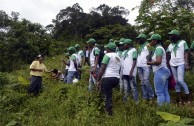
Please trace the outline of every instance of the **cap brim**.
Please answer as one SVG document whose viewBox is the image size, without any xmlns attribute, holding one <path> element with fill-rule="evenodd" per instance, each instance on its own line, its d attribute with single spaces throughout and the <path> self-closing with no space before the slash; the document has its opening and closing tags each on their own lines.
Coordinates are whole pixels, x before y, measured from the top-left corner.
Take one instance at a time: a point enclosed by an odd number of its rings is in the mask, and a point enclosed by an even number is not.
<svg viewBox="0 0 194 126">
<path fill-rule="evenodd" d="M 151 39 L 153 38 L 150 38 L 146 40 L 150 41 L 153 40 Z"/>
</svg>

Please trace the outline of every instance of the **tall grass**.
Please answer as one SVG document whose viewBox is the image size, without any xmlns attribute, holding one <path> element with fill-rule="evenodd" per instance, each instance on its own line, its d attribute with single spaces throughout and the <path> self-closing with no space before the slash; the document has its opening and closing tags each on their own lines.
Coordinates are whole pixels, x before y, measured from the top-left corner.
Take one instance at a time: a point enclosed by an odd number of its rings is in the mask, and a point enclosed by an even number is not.
<svg viewBox="0 0 194 126">
<path fill-rule="evenodd" d="M 17 82 L 17 77 L 20 75 L 26 78 L 30 78 L 28 66 L 24 69 L 8 74 L 9 83 L 5 85 L 0 91 L 0 126 L 3 126 L 7 124 L 11 125 L 44 126 L 46 125 L 51 126 L 118 126 L 157 126 L 160 122 L 164 122 L 160 117 L 156 115 L 156 111 L 163 111 L 179 115 L 182 117 L 189 117 L 194 118 L 193 107 L 191 106 L 178 106 L 175 104 L 171 104 L 170 106 L 158 107 L 156 105 L 146 104 L 140 99 L 140 103 L 136 106 L 130 97 L 128 103 L 123 103 L 122 95 L 118 89 L 113 89 L 113 109 L 114 115 L 111 117 L 107 116 L 104 110 L 104 104 L 103 100 L 100 96 L 99 92 L 93 90 L 90 94 L 88 91 L 88 80 L 89 76 L 88 67 L 85 67 L 84 72 L 82 79 L 79 83 L 75 84 L 65 84 L 60 81 L 51 80 L 48 75 L 44 75 L 43 80 L 43 88 L 39 97 L 31 97 L 27 96 L 26 90 L 29 85 L 22 85 L 18 80 Z M 57 57 L 46 59 L 45 63 L 48 69 L 54 68 L 61 69 L 61 60 L 62 56 L 57 56 Z M 192 75 L 187 74 L 186 77 L 189 84 L 191 85 L 192 81 Z M 139 86 L 139 92 L 141 92 L 141 88 Z M 138 95 L 141 97 L 141 94 Z"/>
</svg>

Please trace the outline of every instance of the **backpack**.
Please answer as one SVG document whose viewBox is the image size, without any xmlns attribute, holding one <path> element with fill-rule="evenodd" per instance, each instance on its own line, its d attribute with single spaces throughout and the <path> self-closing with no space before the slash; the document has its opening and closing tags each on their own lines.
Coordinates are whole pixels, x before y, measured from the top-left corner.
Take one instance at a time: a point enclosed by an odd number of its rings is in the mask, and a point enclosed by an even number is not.
<svg viewBox="0 0 194 126">
<path fill-rule="evenodd" d="M 101 66 L 101 64 L 104 56 L 104 52 L 98 48 L 100 51 L 99 50 L 100 54 L 99 52 L 99 57 L 98 64 L 100 68 Z M 94 56 L 95 55 L 95 51 L 93 51 Z"/>
</svg>

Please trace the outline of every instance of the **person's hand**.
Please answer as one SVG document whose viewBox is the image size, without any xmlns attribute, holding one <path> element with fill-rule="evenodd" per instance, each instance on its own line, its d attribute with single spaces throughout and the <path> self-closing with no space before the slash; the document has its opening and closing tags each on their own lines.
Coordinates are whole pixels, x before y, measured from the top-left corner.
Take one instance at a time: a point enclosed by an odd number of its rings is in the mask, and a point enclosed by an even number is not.
<svg viewBox="0 0 194 126">
<path fill-rule="evenodd" d="M 101 82 L 96 82 L 96 88 L 99 92 L 101 86 L 100 83 Z"/>
<path fill-rule="evenodd" d="M 42 69 L 38 69 L 39 72 L 43 72 L 43 70 Z"/>
<path fill-rule="evenodd" d="M 133 73 L 131 72 L 130 72 L 129 77 L 130 81 L 133 77 Z"/>
<path fill-rule="evenodd" d="M 95 73 L 96 69 L 96 67 L 93 67 L 91 71 L 92 74 Z"/>
<path fill-rule="evenodd" d="M 186 70 L 189 70 L 190 68 L 189 64 L 187 63 L 185 63 L 185 66 Z"/>
</svg>

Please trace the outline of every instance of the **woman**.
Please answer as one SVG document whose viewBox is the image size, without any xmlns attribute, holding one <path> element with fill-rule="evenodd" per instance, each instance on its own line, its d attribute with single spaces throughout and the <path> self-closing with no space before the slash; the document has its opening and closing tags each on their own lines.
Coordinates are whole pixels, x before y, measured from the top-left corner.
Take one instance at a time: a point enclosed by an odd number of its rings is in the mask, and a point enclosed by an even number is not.
<svg viewBox="0 0 194 126">
<path fill-rule="evenodd" d="M 32 76 L 31 78 L 30 87 L 28 89 L 28 94 L 29 96 L 32 92 L 34 95 L 35 96 L 37 96 L 39 93 L 40 88 L 41 90 L 42 82 L 42 76 L 43 72 L 47 72 L 46 66 L 44 65 L 43 60 L 44 62 L 44 57 L 42 55 L 38 55 L 36 60 L 32 62 L 32 64 L 30 66 L 30 75 Z"/>
<path fill-rule="evenodd" d="M 155 92 L 157 96 L 157 102 L 159 106 L 161 106 L 166 103 L 167 104 L 171 103 L 170 102 L 170 98 L 168 90 L 168 80 L 170 76 L 170 72 L 168 68 L 167 69 L 166 60 L 166 54 L 164 49 L 161 44 L 161 36 L 158 34 L 153 34 L 150 39 L 148 39 L 150 42 L 151 46 L 155 47 L 155 49 L 152 57 L 152 61 L 150 63 L 148 60 L 147 64 L 150 65 L 152 65 L 152 67 L 154 74 L 154 82 Z"/>
<path fill-rule="evenodd" d="M 107 53 L 103 58 L 102 63 L 97 80 L 97 87 L 100 88 L 101 86 L 101 91 L 103 95 L 105 98 L 105 105 L 106 111 L 111 117 L 112 113 L 112 88 L 116 87 L 119 83 L 120 74 L 119 73 L 121 65 L 120 59 L 117 53 L 115 52 L 116 46 L 114 43 L 110 42 L 106 47 L 107 49 Z M 101 84 L 100 82 L 101 80 Z"/>
</svg>

